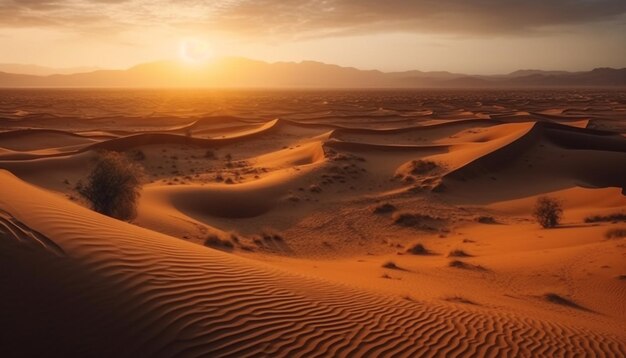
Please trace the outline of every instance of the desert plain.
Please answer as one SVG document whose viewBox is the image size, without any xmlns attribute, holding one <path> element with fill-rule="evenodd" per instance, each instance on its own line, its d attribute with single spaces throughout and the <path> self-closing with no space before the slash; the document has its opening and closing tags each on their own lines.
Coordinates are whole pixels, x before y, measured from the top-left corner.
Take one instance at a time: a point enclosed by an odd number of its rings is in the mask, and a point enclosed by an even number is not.
<svg viewBox="0 0 626 358">
<path fill-rule="evenodd" d="M 626 356 L 626 93 L 622 90 L 290 90 L 94 90 L 0 90 L 0 305 L 2 356 L 94 357 L 253 356 L 286 357 L 385 357 L 458 356 L 523 357 Z M 101 154 L 108 151 L 121 153 L 144 171 L 136 217 L 127 222 L 96 213 L 78 192 Z M 544 228 L 532 217 L 536 200 L 547 195 L 562 204 L 563 218 L 555 228 Z"/>
</svg>

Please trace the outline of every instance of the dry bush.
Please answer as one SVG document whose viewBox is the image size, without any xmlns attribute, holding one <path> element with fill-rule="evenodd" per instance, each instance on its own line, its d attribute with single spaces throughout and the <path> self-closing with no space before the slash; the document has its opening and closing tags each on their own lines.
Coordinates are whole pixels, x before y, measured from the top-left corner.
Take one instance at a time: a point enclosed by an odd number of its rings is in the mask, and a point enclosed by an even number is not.
<svg viewBox="0 0 626 358">
<path fill-rule="evenodd" d="M 491 216 L 480 216 L 475 220 L 479 223 L 486 224 L 495 224 L 498 222 Z"/>
<path fill-rule="evenodd" d="M 210 247 L 217 249 L 224 250 L 228 251 L 233 249 L 234 245 L 232 241 L 228 239 L 223 239 L 218 236 L 219 235 L 211 234 L 205 239 L 204 244 L 205 246 Z"/>
<path fill-rule="evenodd" d="M 429 252 L 422 244 L 418 243 L 414 244 L 414 245 L 407 249 L 407 253 L 409 253 L 413 255 L 425 255 L 429 254 Z"/>
<path fill-rule="evenodd" d="M 413 160 L 410 164 L 409 168 L 409 172 L 414 175 L 423 175 L 428 173 L 432 171 L 437 168 L 438 168 L 438 164 L 432 161 L 428 160 Z"/>
<path fill-rule="evenodd" d="M 456 249 L 449 252 L 448 257 L 470 257 L 473 256 L 469 254 L 464 251 L 459 249 Z"/>
<path fill-rule="evenodd" d="M 468 268 L 468 264 L 464 263 L 463 261 L 457 260 L 453 260 L 448 263 L 448 266 L 456 268 Z"/>
<path fill-rule="evenodd" d="M 585 222 L 587 223 L 604 222 L 618 222 L 622 221 L 626 222 L 626 213 L 612 213 L 614 214 L 604 215 L 600 215 L 592 216 L 585 218 Z"/>
<path fill-rule="evenodd" d="M 393 205 L 388 203 L 383 203 L 385 204 L 376 205 L 378 206 L 374 207 L 373 212 L 375 214 L 382 214 L 394 212 L 396 209 L 397 208 Z"/>
<path fill-rule="evenodd" d="M 131 162 L 127 157 L 116 152 L 102 152 L 98 158 L 95 166 L 87 178 L 85 184 L 78 187 L 78 192 L 89 201 L 94 211 L 122 220 L 132 220 L 136 215 L 136 203 L 140 195 L 141 181 L 143 174 L 141 167 Z"/>
<path fill-rule="evenodd" d="M 395 212 L 392 216 L 393 222 L 397 225 L 406 227 L 410 227 L 421 230 L 425 230 L 430 231 L 437 230 L 437 227 L 441 226 L 445 221 L 442 219 L 425 214 L 414 213 L 410 212 Z"/>
<path fill-rule="evenodd" d="M 614 229 L 610 229 L 605 233 L 605 237 L 608 239 L 614 239 L 625 238 L 626 236 L 626 228 L 612 228 Z"/>
<path fill-rule="evenodd" d="M 382 265 L 383 268 L 392 269 L 399 269 L 399 268 L 394 262 L 390 261 L 388 261 Z"/>
<path fill-rule="evenodd" d="M 542 196 L 537 199 L 534 210 L 533 214 L 537 221 L 542 227 L 546 228 L 550 228 L 554 227 L 558 225 L 561 219 L 563 213 L 562 204 L 556 199 L 546 196 Z"/>
</svg>

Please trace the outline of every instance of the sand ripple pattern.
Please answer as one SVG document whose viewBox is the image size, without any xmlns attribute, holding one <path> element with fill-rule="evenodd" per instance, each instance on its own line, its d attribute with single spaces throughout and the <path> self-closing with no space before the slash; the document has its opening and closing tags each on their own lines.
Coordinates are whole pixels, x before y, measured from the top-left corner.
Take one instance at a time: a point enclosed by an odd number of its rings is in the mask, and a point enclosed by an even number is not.
<svg viewBox="0 0 626 358">
<path fill-rule="evenodd" d="M 73 204 L 58 205 L 61 199 L 26 184 L 4 171 L 0 176 L 0 207 L 25 222 L 19 226 L 23 232 L 36 230 L 64 247 L 69 257 L 63 261 L 70 267 L 55 277 L 55 284 L 63 288 L 61 298 L 50 302 L 42 295 L 40 304 L 45 304 L 49 315 L 61 325 L 79 321 L 88 321 L 91 328 L 73 345 L 56 345 L 67 332 L 59 329 L 47 332 L 46 354 L 75 355 L 83 337 L 89 344 L 89 356 L 214 357 L 393 357 L 426 356 L 467 357 L 559 357 L 582 356 L 615 357 L 626 355 L 624 338 L 550 322 L 450 304 L 423 303 L 397 297 L 379 295 L 307 277 L 292 274 L 249 260 L 181 241 L 161 234 L 103 217 Z M 54 272 L 58 267 L 33 255 L 16 253 L 12 260 L 30 260 L 46 271 Z M 20 346 L 15 352 L 40 353 L 37 345 Z M 16 286 L 17 291 L 30 284 L 26 275 L 21 282 L 2 282 Z M 18 317 L 21 312 L 11 311 L 2 313 Z M 76 300 L 83 303 L 80 309 L 71 306 Z M 75 310 L 73 315 L 59 316 L 69 310 Z M 3 244 L 4 249 L 10 250 L 12 246 Z M 14 331 L 8 331 L 9 341 Z"/>
</svg>

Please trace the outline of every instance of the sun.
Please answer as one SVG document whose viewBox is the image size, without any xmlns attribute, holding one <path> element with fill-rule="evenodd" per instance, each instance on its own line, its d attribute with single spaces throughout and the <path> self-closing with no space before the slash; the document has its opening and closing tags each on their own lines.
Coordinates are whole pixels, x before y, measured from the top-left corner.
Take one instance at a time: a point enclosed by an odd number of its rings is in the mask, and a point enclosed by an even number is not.
<svg viewBox="0 0 626 358">
<path fill-rule="evenodd" d="M 208 42 L 197 39 L 185 39 L 181 40 L 179 48 L 179 56 L 181 60 L 187 63 L 193 64 L 197 64 L 202 63 L 207 61 L 213 57 L 213 51 L 211 47 Z"/>
</svg>

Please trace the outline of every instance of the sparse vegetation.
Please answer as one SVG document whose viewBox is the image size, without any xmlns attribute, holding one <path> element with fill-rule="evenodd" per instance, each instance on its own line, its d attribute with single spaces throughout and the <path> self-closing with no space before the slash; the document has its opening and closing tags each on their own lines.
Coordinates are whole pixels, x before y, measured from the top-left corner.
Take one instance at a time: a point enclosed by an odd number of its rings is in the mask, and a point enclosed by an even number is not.
<svg viewBox="0 0 626 358">
<path fill-rule="evenodd" d="M 472 301 L 461 296 L 456 295 L 458 296 L 447 297 L 443 299 L 446 301 L 456 303 L 467 304 L 476 305 L 476 303 Z"/>
<path fill-rule="evenodd" d="M 469 254 L 462 250 L 458 249 L 457 249 L 449 252 L 448 257 L 470 257 L 473 256 Z"/>
<path fill-rule="evenodd" d="M 392 269 L 399 269 L 399 268 L 394 262 L 390 261 L 388 261 L 382 265 L 383 268 Z"/>
<path fill-rule="evenodd" d="M 210 247 L 222 250 L 231 250 L 235 247 L 232 241 L 227 239 L 223 239 L 218 236 L 219 235 L 212 234 L 207 237 L 204 242 L 204 245 Z"/>
<path fill-rule="evenodd" d="M 480 271 L 486 271 L 488 270 L 484 267 L 480 265 L 476 265 L 461 261 L 462 260 L 453 260 L 448 263 L 449 268 L 450 267 L 464 269 Z"/>
<path fill-rule="evenodd" d="M 407 212 L 395 212 L 392 217 L 394 224 L 403 226 L 407 227 L 411 227 L 423 230 L 436 230 L 436 226 L 444 221 L 442 219 L 436 218 L 429 215 Z"/>
<path fill-rule="evenodd" d="M 210 149 L 205 152 L 204 157 L 208 159 L 216 159 L 217 157 L 214 151 Z"/>
<path fill-rule="evenodd" d="M 533 214 L 535 218 L 540 225 L 545 228 L 553 228 L 559 224 L 563 213 L 562 204 L 556 199 L 547 196 L 543 196 L 538 198 L 536 202 L 535 207 Z"/>
<path fill-rule="evenodd" d="M 612 228 L 614 229 L 610 229 L 605 233 L 605 237 L 608 239 L 614 239 L 625 238 L 626 236 L 626 228 Z"/>
<path fill-rule="evenodd" d="M 124 156 L 116 152 L 102 152 L 98 159 L 95 166 L 89 175 L 86 180 L 86 184 L 81 184 L 77 186 L 78 192 L 89 201 L 93 209 L 97 212 L 122 220 L 132 220 L 136 215 L 136 202 L 140 195 L 141 181 L 143 174 L 141 167 L 131 162 Z"/>
<path fill-rule="evenodd" d="M 422 245 L 423 244 L 417 243 L 407 249 L 407 253 L 409 253 L 413 255 L 426 255 L 430 252 Z"/>
<path fill-rule="evenodd" d="M 422 175 L 426 174 L 430 172 L 438 167 L 437 163 L 434 162 L 429 160 L 413 160 L 410 164 L 410 168 L 409 170 L 411 174 L 416 175 Z"/>
<path fill-rule="evenodd" d="M 585 218 L 585 222 L 587 223 L 606 222 L 626 222 L 626 213 L 612 213 L 614 214 L 604 215 L 600 215 L 592 216 Z"/>
<path fill-rule="evenodd" d="M 449 262 L 448 266 L 456 268 L 468 268 L 468 265 L 462 261 L 458 260 L 453 260 Z"/>
<path fill-rule="evenodd" d="M 579 305 L 571 300 L 554 293 L 548 293 L 543 296 L 543 298 L 547 301 L 556 304 L 560 305 L 574 308 L 578 309 L 587 310 L 587 309 Z"/>
<path fill-rule="evenodd" d="M 146 155 L 145 154 L 142 150 L 136 149 L 129 151 L 128 154 L 128 155 L 131 160 L 138 161 L 143 161 L 146 159 Z"/>
<path fill-rule="evenodd" d="M 380 204 L 375 207 L 374 206 L 373 213 L 376 214 L 381 214 L 390 213 L 396 211 L 397 208 L 393 205 L 388 203 L 383 203 L 385 204 Z"/>
<path fill-rule="evenodd" d="M 495 219 L 491 216 L 478 216 L 480 217 L 476 218 L 476 221 L 483 224 L 495 224 L 497 223 Z"/>
<path fill-rule="evenodd" d="M 280 234 L 269 229 L 266 229 L 260 234 L 261 238 L 265 241 L 272 242 L 270 241 L 282 242 L 285 240 L 284 239 L 281 234 Z"/>
</svg>

